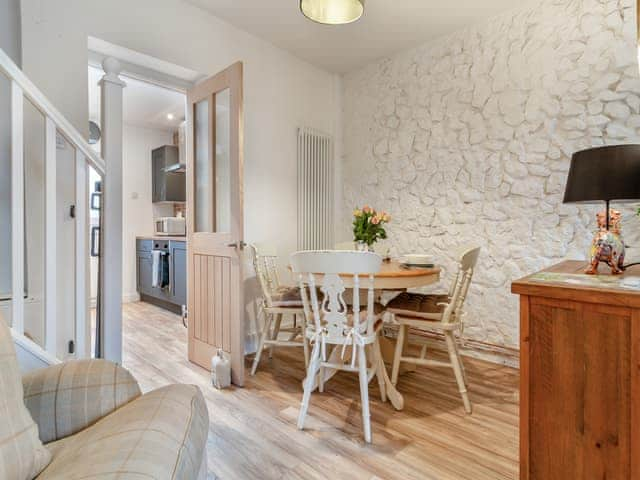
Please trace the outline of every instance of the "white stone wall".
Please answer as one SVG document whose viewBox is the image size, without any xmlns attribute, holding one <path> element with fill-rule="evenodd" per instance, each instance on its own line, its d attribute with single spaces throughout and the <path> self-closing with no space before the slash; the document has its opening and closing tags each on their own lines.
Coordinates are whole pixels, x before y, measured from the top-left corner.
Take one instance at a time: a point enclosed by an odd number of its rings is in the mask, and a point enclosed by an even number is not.
<svg viewBox="0 0 640 480">
<path fill-rule="evenodd" d="M 635 0 L 543 0 L 348 74 L 344 80 L 344 207 L 366 204 L 389 211 L 394 217 L 388 231 L 393 253 L 420 252 L 434 253 L 447 270 L 444 286 L 452 276 L 455 255 L 463 245 L 481 245 L 483 250 L 467 307 L 469 337 L 515 348 L 518 344 L 518 302 L 510 292 L 510 281 L 567 258 L 585 258 L 594 227 L 596 208 L 561 204 L 571 153 L 594 145 L 640 142 L 640 82 L 636 57 Z M 624 226 L 627 243 L 639 246 L 640 223 L 626 206 Z M 342 225 L 350 225 L 350 212 L 346 212 Z"/>
</svg>

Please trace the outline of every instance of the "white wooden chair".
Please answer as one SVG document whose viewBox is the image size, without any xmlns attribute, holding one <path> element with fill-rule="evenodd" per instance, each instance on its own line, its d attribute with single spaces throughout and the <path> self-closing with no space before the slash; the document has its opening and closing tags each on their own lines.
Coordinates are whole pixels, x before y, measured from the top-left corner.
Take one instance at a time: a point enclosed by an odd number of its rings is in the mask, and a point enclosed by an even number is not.
<svg viewBox="0 0 640 480">
<path fill-rule="evenodd" d="M 392 314 L 399 326 L 398 336 L 393 363 L 391 382 L 396 386 L 401 361 L 427 366 L 444 366 L 453 368 L 466 413 L 471 413 L 472 409 L 467 391 L 464 367 L 457 347 L 454 331 L 462 327 L 463 307 L 480 250 L 479 246 L 465 251 L 459 259 L 458 271 L 448 293 L 443 295 L 429 295 L 403 292 L 388 303 L 386 308 L 388 312 Z M 419 357 L 404 356 L 403 352 L 408 327 L 420 330 L 437 330 L 443 332 L 447 347 L 450 361 L 446 362 L 426 358 L 426 345 L 423 346 Z"/>
<path fill-rule="evenodd" d="M 313 346 L 304 386 L 304 393 L 298 420 L 298 428 L 303 429 L 311 393 L 315 387 L 317 375 L 319 388 L 322 392 L 325 375 L 324 369 L 344 370 L 359 373 L 364 435 L 366 442 L 371 442 L 371 433 L 368 394 L 368 384 L 374 375 L 378 378 L 382 399 L 386 401 L 386 396 L 383 372 L 384 366 L 378 343 L 378 332 L 382 324 L 382 308 L 376 309 L 374 298 L 374 274 L 380 270 L 382 258 L 375 253 L 350 251 L 305 251 L 292 254 L 292 268 L 298 279 L 308 326 L 305 334 Z M 344 297 L 346 288 L 341 274 L 352 275 L 353 304 L 349 308 Z M 363 309 L 360 305 L 360 288 L 367 290 L 367 300 Z M 327 349 L 332 346 L 341 351 L 341 355 L 332 354 L 329 359 Z M 319 299 L 316 287 L 318 282 L 323 298 Z"/>
<path fill-rule="evenodd" d="M 274 249 L 266 246 L 249 245 L 252 252 L 255 272 L 262 291 L 262 303 L 261 308 L 264 314 L 264 324 L 257 350 L 252 366 L 251 375 L 255 375 L 259 363 L 265 346 L 269 347 L 269 357 L 271 359 L 274 347 L 302 347 L 304 352 L 305 366 L 309 363 L 309 348 L 308 341 L 305 335 L 306 323 L 301 295 L 297 286 L 283 286 L 280 282 L 277 266 L 277 256 Z M 293 323 L 291 327 L 281 327 L 283 315 L 291 315 Z M 285 340 L 279 338 L 280 333 L 290 333 L 289 337 Z"/>
</svg>

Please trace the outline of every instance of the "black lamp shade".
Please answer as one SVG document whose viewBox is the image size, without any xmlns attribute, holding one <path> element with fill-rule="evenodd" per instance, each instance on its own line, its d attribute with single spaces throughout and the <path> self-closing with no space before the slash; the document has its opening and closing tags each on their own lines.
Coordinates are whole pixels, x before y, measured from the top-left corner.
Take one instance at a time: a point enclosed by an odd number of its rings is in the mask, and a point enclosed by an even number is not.
<svg viewBox="0 0 640 480">
<path fill-rule="evenodd" d="M 585 203 L 591 203 L 614 200 L 618 202 L 633 201 L 640 199 L 640 145 L 615 145 L 592 148 L 576 152 L 572 156 L 563 202 L 568 203 L 580 202 Z"/>
</svg>

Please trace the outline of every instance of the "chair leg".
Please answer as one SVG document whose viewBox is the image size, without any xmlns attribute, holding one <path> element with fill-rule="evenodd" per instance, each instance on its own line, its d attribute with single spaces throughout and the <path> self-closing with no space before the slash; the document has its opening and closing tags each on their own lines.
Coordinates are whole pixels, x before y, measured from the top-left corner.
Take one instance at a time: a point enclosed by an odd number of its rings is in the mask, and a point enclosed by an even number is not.
<svg viewBox="0 0 640 480">
<path fill-rule="evenodd" d="M 302 336 L 303 346 L 305 365 L 306 370 L 309 366 L 309 342 L 306 333 L 306 321 L 303 313 L 300 323 L 301 332 Z"/>
<path fill-rule="evenodd" d="M 382 402 L 387 402 L 386 388 L 383 369 L 385 368 L 384 362 L 381 351 L 379 343 L 379 339 L 377 336 L 373 345 L 373 357 L 376 367 L 376 376 L 378 381 L 381 397 Z"/>
<path fill-rule="evenodd" d="M 426 357 L 427 349 L 427 345 L 425 344 L 423 344 L 421 348 L 420 357 L 421 359 L 425 359 Z"/>
<path fill-rule="evenodd" d="M 275 324 L 271 338 L 274 341 L 278 339 L 278 336 L 280 332 L 280 328 L 282 319 L 282 314 L 276 314 L 276 319 Z M 271 359 L 273 355 L 274 347 L 273 343 L 269 348 L 269 359 Z"/>
<path fill-rule="evenodd" d="M 469 384 L 468 383 L 466 374 L 466 370 L 460 354 L 457 342 L 455 339 L 455 335 L 454 338 L 453 344 L 455 349 L 456 355 L 459 360 L 460 367 L 462 372 L 463 378 L 465 385 Z"/>
<path fill-rule="evenodd" d="M 455 345 L 455 339 L 452 332 L 445 332 L 445 338 L 452 366 L 463 402 L 465 411 L 468 414 L 472 413 L 472 409 L 467 390 L 461 366 L 461 361 Z"/>
<path fill-rule="evenodd" d="M 318 391 L 321 393 L 325 392 L 324 391 L 324 387 L 325 379 L 324 381 L 325 368 L 321 366 L 319 367 L 318 380 Z"/>
<path fill-rule="evenodd" d="M 320 346 L 318 341 L 314 345 L 312 350 L 310 364 L 307 370 L 307 375 L 304 382 L 304 392 L 297 424 L 297 428 L 301 430 L 304 428 L 304 422 L 308 410 L 310 397 L 312 391 L 314 387 L 315 379 L 320 361 Z"/>
<path fill-rule="evenodd" d="M 358 365 L 362 410 L 362 417 L 365 441 L 371 444 L 371 433 L 370 416 L 369 405 L 368 386 L 367 363 L 365 351 L 365 346 L 357 346 L 358 354 Z"/>
<path fill-rule="evenodd" d="M 256 354 L 253 363 L 251 371 L 251 376 L 255 375 L 256 370 L 260 360 L 271 324 L 273 316 L 272 314 L 266 313 L 265 323 L 260 338 Z"/>
<path fill-rule="evenodd" d="M 394 355 L 392 371 L 391 383 L 395 386 L 397 383 L 399 371 L 400 364 L 403 351 L 404 340 L 405 340 L 407 326 L 401 323 L 399 327 L 396 346 Z"/>
</svg>

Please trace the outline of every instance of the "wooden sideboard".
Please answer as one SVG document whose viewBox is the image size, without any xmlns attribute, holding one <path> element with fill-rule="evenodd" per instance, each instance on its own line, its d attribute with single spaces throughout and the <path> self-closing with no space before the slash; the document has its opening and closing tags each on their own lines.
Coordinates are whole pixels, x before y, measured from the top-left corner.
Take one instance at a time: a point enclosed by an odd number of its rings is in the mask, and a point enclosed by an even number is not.
<svg viewBox="0 0 640 480">
<path fill-rule="evenodd" d="M 640 289 L 623 288 L 617 281 L 624 278 L 631 284 L 634 277 L 640 277 L 640 266 L 631 267 L 611 283 L 604 282 L 600 285 L 584 285 L 586 279 L 578 277 L 586 266 L 585 262 L 567 261 L 512 283 L 512 292 L 520 295 L 520 361 L 521 375 L 520 400 L 520 480 L 603 479 L 640 480 Z M 601 264 L 599 274 L 608 275 L 610 270 Z"/>
</svg>

